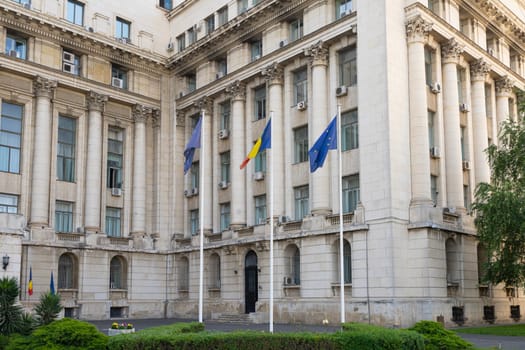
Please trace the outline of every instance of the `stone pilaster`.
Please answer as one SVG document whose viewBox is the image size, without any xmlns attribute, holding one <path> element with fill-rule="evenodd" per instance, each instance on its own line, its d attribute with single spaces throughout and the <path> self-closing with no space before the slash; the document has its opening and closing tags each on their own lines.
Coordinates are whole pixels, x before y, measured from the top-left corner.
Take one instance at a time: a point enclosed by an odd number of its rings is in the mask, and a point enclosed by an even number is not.
<svg viewBox="0 0 525 350">
<path fill-rule="evenodd" d="M 33 86 L 36 99 L 36 104 L 35 121 L 32 178 L 30 224 L 33 226 L 49 226 L 49 214 L 51 166 L 52 123 L 52 114 L 51 101 L 58 82 L 37 76 L 33 82 Z"/>
<path fill-rule="evenodd" d="M 514 83 L 507 75 L 495 81 L 496 95 L 496 113 L 498 128 L 498 136 L 500 131 L 501 123 L 510 117 L 509 103 L 509 99 L 511 96 L 514 84 Z"/>
</svg>

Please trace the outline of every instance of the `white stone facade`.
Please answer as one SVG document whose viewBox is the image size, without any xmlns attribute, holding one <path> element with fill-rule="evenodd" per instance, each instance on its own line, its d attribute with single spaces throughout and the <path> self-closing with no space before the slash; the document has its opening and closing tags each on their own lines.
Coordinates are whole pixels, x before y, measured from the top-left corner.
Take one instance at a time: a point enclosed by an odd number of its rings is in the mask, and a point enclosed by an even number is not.
<svg viewBox="0 0 525 350">
<path fill-rule="evenodd" d="M 447 325 L 511 320 L 511 306 L 525 308 L 521 290 L 478 284 L 480 253 L 470 208 L 476 184 L 491 179 L 483 148 L 498 141 L 498 124 L 507 118 L 518 118 L 516 89 L 525 90 L 525 4 L 521 1 L 436 0 L 222 1 L 126 2 L 126 6 L 99 1 L 0 1 L 0 20 L 0 212 L 0 231 L 0 255 L 10 255 L 10 263 L 2 274 L 20 278 L 23 304 L 30 308 L 49 287 L 51 271 L 66 308 L 64 315 L 88 319 L 115 317 L 197 317 L 199 292 L 199 200 L 204 193 L 204 319 L 248 312 L 256 323 L 268 321 L 269 287 L 269 170 L 274 175 L 274 322 L 339 323 L 339 211 L 344 211 L 346 320 L 405 327 L 421 319 L 443 319 Z M 343 117 L 342 190 L 339 186 L 336 151 L 331 151 L 323 167 L 311 174 L 306 153 L 336 113 L 340 105 Z M 269 159 L 253 158 L 244 170 L 238 168 L 272 114 L 273 136 Z M 193 169 L 183 176 L 184 149 L 199 114 L 204 113 L 202 150 L 196 150 Z M 31 268 L 35 295 L 26 293 Z M 339 192 L 344 194 L 343 208 L 339 208 Z"/>
</svg>

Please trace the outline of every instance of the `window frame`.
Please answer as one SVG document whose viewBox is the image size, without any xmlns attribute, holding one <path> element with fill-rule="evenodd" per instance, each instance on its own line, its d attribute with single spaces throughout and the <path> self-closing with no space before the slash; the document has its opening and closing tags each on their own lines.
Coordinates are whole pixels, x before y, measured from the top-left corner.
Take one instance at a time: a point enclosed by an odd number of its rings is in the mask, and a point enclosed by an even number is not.
<svg viewBox="0 0 525 350">
<path fill-rule="evenodd" d="M 106 188 L 122 188 L 124 163 L 124 130 L 116 127 L 109 127 L 107 141 L 107 167 Z"/>
<path fill-rule="evenodd" d="M 17 214 L 18 214 L 18 203 L 19 197 L 20 196 L 11 194 L 5 193 L 0 193 L 0 213 Z"/>
<path fill-rule="evenodd" d="M 58 290 L 71 290 L 77 289 L 77 268 L 76 259 L 74 255 L 70 253 L 64 253 L 59 257 L 58 270 L 57 286 Z"/>
<path fill-rule="evenodd" d="M 112 86 L 117 87 L 124 89 L 128 89 L 128 73 L 129 71 L 124 67 L 117 64 L 112 63 L 111 68 L 111 82 Z M 115 85 L 113 79 L 118 79 L 122 82 L 122 86 L 119 86 Z"/>
<path fill-rule="evenodd" d="M 5 54 L 11 57 L 15 57 L 19 59 L 26 60 L 28 52 L 28 39 L 15 33 L 7 32 L 5 42 Z"/>
<path fill-rule="evenodd" d="M 267 94 L 266 85 L 263 85 L 253 88 L 254 108 L 254 121 L 261 120 L 266 118 L 267 111 Z"/>
<path fill-rule="evenodd" d="M 294 187 L 294 204 L 295 220 L 302 220 L 305 216 L 309 214 L 309 186 L 307 185 L 302 186 Z"/>
<path fill-rule="evenodd" d="M 335 3 L 336 15 L 336 19 L 339 19 L 353 11 L 353 1 L 351 0 L 336 0 Z"/>
<path fill-rule="evenodd" d="M 298 69 L 293 72 L 293 104 L 296 105 L 300 102 L 308 102 L 308 71 L 306 67 L 303 67 Z"/>
<path fill-rule="evenodd" d="M 59 114 L 57 141 L 57 156 L 56 177 L 58 181 L 75 182 L 76 166 L 76 129 L 77 119 Z M 72 122 L 72 128 L 68 128 L 63 122 L 67 120 Z M 69 139 L 61 139 L 61 135 L 65 133 L 69 134 Z M 65 152 L 67 148 L 70 152 Z M 70 168 L 70 170 L 66 169 Z"/>
<path fill-rule="evenodd" d="M 342 180 L 342 186 L 343 208 L 343 213 L 352 213 L 356 208 L 360 200 L 360 181 L 359 174 L 354 174 L 352 175 L 344 176 Z"/>
<path fill-rule="evenodd" d="M 122 18 L 117 16 L 115 20 L 115 37 L 118 39 L 123 39 L 127 41 L 129 44 L 131 37 L 131 22 Z"/>
<path fill-rule="evenodd" d="M 263 44 L 262 39 L 255 39 L 250 42 L 250 45 L 251 61 L 253 61 L 257 60 L 261 58 L 263 54 Z"/>
<path fill-rule="evenodd" d="M 24 128 L 24 106 L 3 101 L 1 103 L 0 125 L 0 172 L 20 174 L 21 161 L 23 140 L 22 140 Z M 5 165 L 2 159 L 6 159 Z M 6 141 L 1 141 L 3 138 Z"/>
<path fill-rule="evenodd" d="M 308 155 L 309 148 L 308 141 L 309 143 L 308 130 L 308 125 L 303 125 L 305 126 L 298 127 L 293 130 L 294 142 L 294 164 L 305 162 L 309 161 L 309 153 Z"/>
<path fill-rule="evenodd" d="M 341 148 L 343 152 L 359 148 L 359 124 L 358 109 L 352 109 L 341 114 Z"/>
<path fill-rule="evenodd" d="M 66 20 L 70 22 L 77 25 L 84 26 L 84 16 L 85 4 L 81 2 L 74 0 L 67 0 L 66 7 Z M 81 15 L 80 22 L 77 14 L 77 10 L 81 9 L 79 10 L 81 10 L 80 17 Z M 70 14 L 74 15 L 72 16 L 74 17 L 70 17 Z M 70 13 L 71 10 L 74 13 Z"/>
<path fill-rule="evenodd" d="M 231 169 L 230 171 L 231 165 L 231 159 L 230 150 L 220 153 L 220 162 L 221 180 L 229 184 L 231 180 L 230 175 Z"/>
<path fill-rule="evenodd" d="M 267 214 L 267 207 L 266 194 L 261 194 L 263 195 L 254 196 L 254 223 L 255 225 L 259 225 L 266 224 Z"/>
<path fill-rule="evenodd" d="M 228 16 L 228 6 L 224 6 L 217 11 L 218 19 L 218 27 L 225 25 L 229 21 Z"/>
<path fill-rule="evenodd" d="M 357 76 L 358 72 L 357 67 L 357 46 L 353 45 L 338 52 L 339 66 L 339 86 L 357 86 Z"/>
<path fill-rule="evenodd" d="M 225 231 L 229 229 L 231 222 L 231 207 L 230 202 L 225 202 L 227 203 L 221 203 L 220 206 L 220 231 Z"/>
<path fill-rule="evenodd" d="M 304 35 L 304 22 L 302 17 L 291 20 L 289 23 L 289 36 L 290 42 L 295 41 L 301 39 Z"/>
<path fill-rule="evenodd" d="M 114 207 L 106 207 L 105 223 L 106 223 L 105 228 L 107 237 L 122 237 L 122 209 Z"/>
<path fill-rule="evenodd" d="M 73 223 L 74 203 L 66 201 L 61 201 L 57 200 L 55 203 L 55 231 L 62 233 L 69 233 L 73 232 L 73 227 L 74 227 Z"/>
<path fill-rule="evenodd" d="M 189 224 L 190 232 L 191 236 L 195 236 L 199 233 L 200 229 L 200 225 L 199 220 L 200 220 L 199 213 L 199 209 L 193 209 L 189 211 Z"/>
<path fill-rule="evenodd" d="M 231 110 L 231 100 L 227 100 L 221 103 L 220 104 L 220 130 L 230 130 Z"/>
<path fill-rule="evenodd" d="M 205 18 L 206 30 L 206 35 L 208 35 L 215 31 L 215 14 L 213 14 Z"/>
</svg>

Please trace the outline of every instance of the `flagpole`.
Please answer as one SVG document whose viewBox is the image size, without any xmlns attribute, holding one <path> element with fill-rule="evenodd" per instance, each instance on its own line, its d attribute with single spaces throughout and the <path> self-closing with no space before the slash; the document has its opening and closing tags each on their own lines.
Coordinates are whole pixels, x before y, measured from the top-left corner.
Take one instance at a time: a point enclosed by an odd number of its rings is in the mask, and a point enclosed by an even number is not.
<svg viewBox="0 0 525 350">
<path fill-rule="evenodd" d="M 201 111 L 201 139 L 200 162 L 199 185 L 200 189 L 199 202 L 199 213 L 200 235 L 200 244 L 199 279 L 199 322 L 202 323 L 203 321 L 203 256 L 204 230 L 204 214 L 203 210 L 204 206 L 204 189 L 205 187 L 203 182 L 204 178 L 204 171 L 205 159 L 204 144 L 205 136 L 204 129 L 205 131 L 204 123 L 204 119 L 205 113 L 203 108 Z"/>
<path fill-rule="evenodd" d="M 341 139 L 341 106 L 342 105 L 338 104 L 337 109 L 337 143 L 338 165 L 338 176 L 339 188 L 338 192 L 339 196 L 339 232 L 340 236 L 339 239 L 340 261 L 340 292 L 341 324 L 345 323 L 345 299 L 344 295 L 345 290 L 344 285 L 344 252 L 343 229 L 343 213 L 342 186 L 342 172 Z"/>
<path fill-rule="evenodd" d="M 269 222 L 270 226 L 270 291 L 269 314 L 269 332 L 273 334 L 273 316 L 274 288 L 274 265 L 273 261 L 274 259 L 273 250 L 274 246 L 273 242 L 274 230 L 274 217 L 273 212 L 274 208 L 274 196 L 273 171 L 274 167 L 273 144 L 270 148 L 270 153 L 271 155 L 270 160 L 269 183 L 269 190 L 270 198 L 269 203 L 270 207 L 269 210 L 270 218 Z M 271 142 L 273 143 L 273 131 L 274 127 L 272 124 L 271 128 L 270 137 Z M 270 111 L 270 122 L 273 122 L 273 111 Z"/>
</svg>

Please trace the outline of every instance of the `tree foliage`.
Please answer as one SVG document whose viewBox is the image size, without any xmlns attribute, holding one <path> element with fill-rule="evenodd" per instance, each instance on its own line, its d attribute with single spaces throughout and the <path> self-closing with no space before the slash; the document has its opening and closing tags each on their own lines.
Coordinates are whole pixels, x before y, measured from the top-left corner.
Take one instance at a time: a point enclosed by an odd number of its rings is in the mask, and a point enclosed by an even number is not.
<svg viewBox="0 0 525 350">
<path fill-rule="evenodd" d="M 39 303 L 36 305 L 34 310 L 41 325 L 46 325 L 50 323 L 56 319 L 63 308 L 60 302 L 60 296 L 49 292 L 41 295 L 40 298 Z"/>
<path fill-rule="evenodd" d="M 8 336 L 15 333 L 19 333 L 24 335 L 28 334 L 33 330 L 35 325 L 32 315 L 24 312 L 22 306 L 16 302 L 20 291 L 17 280 L 12 277 L 4 277 L 0 279 L 0 335 Z"/>
<path fill-rule="evenodd" d="M 525 282 L 525 121 L 521 117 L 519 121 L 505 121 L 501 126 L 498 145 L 490 145 L 486 151 L 491 171 L 491 183 L 481 183 L 477 186 L 473 208 L 477 214 L 475 222 L 480 242 L 485 249 L 488 255 L 487 259 L 485 281 L 495 283 L 503 283 L 507 286 L 523 286 Z M 522 103 L 519 108 L 521 112 L 525 111 Z"/>
</svg>

